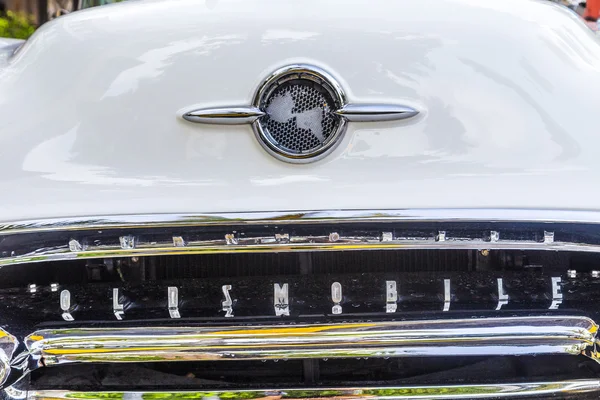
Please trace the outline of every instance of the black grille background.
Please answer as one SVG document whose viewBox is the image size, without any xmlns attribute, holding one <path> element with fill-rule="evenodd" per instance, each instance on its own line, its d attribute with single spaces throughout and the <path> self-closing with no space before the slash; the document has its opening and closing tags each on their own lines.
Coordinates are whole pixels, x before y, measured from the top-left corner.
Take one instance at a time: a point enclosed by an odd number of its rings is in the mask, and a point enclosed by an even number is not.
<svg viewBox="0 0 600 400">
<path fill-rule="evenodd" d="M 289 253 L 238 254 L 220 254 L 197 256 L 161 256 L 148 260 L 145 267 L 149 274 L 155 268 L 157 279 L 236 277 L 279 275 L 345 273 L 358 273 L 371 272 L 375 273 L 394 272 L 419 272 L 423 271 L 442 272 L 471 271 L 474 267 L 473 261 L 474 251 L 434 250 L 417 250 L 415 251 L 385 251 L 341 252 Z"/>
</svg>

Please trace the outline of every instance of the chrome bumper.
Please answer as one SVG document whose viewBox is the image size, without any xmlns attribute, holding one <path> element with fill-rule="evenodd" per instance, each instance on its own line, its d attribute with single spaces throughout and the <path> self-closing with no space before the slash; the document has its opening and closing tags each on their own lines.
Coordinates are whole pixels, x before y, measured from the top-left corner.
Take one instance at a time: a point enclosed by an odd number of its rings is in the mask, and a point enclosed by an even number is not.
<svg viewBox="0 0 600 400">
<path fill-rule="evenodd" d="M 588 395 L 597 397 L 600 392 L 600 380 L 574 380 L 570 381 L 476 385 L 421 386 L 363 388 L 332 388 L 277 390 L 212 391 L 195 392 L 191 391 L 175 391 L 163 392 L 155 391 L 137 392 L 133 391 L 119 392 L 83 392 L 54 390 L 23 392 L 13 391 L 13 399 L 52 400 L 84 400 L 95 399 L 114 400 L 147 399 L 231 399 L 239 400 L 252 399 L 276 400 L 281 399 L 330 399 L 343 400 L 347 399 L 392 400 L 399 399 L 406 400 L 429 399 L 497 399 L 508 398 L 545 399 L 556 396 L 565 395 Z"/>
<path fill-rule="evenodd" d="M 558 317 L 483 318 L 476 319 L 310 325 L 209 327 L 196 328 L 190 327 L 101 328 L 89 329 L 58 329 L 37 331 L 25 339 L 26 351 L 12 356 L 17 344 L 11 335 L 5 334 L 2 338 L 4 366 L 1 371 L 5 381 L 10 377 L 10 382 L 14 382 L 34 369 L 68 363 L 169 362 L 199 360 L 234 360 L 247 359 L 256 360 L 366 357 L 441 356 L 445 357 L 460 356 L 529 355 L 555 354 L 584 355 L 598 361 L 596 347 L 598 326 L 588 317 Z"/>
<path fill-rule="evenodd" d="M 25 343 L 34 368 L 74 362 L 126 362 L 249 359 L 258 360 L 363 357 L 439 356 L 514 355 L 566 354 L 576 355 L 583 354 L 596 358 L 596 335 L 598 327 L 591 319 L 580 317 L 523 317 L 519 318 L 494 318 L 476 319 L 310 325 L 209 327 L 203 328 L 177 327 L 111 328 L 89 329 L 55 329 L 36 332 L 26 338 Z"/>
</svg>

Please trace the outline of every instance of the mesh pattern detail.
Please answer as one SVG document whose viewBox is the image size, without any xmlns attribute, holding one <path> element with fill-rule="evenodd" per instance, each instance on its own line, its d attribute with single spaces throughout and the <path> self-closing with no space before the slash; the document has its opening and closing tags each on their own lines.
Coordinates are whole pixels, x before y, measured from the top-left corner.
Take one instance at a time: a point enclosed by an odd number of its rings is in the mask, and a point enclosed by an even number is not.
<svg viewBox="0 0 600 400">
<path fill-rule="evenodd" d="M 326 92 L 319 88 L 311 81 L 296 80 L 283 85 L 275 90 L 267 100 L 264 107 L 266 115 L 261 122 L 264 128 L 280 146 L 287 150 L 300 153 L 313 151 L 321 147 L 324 142 L 337 130 L 339 123 L 338 117 L 333 112 L 333 101 Z"/>
</svg>

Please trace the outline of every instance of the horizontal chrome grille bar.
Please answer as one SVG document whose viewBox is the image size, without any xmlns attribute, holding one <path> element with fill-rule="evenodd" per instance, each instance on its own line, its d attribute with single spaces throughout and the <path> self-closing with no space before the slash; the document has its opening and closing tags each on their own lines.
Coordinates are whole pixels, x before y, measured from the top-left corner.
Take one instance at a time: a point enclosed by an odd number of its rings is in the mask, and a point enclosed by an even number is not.
<svg viewBox="0 0 600 400">
<path fill-rule="evenodd" d="M 589 395 L 598 396 L 600 389 L 600 380 L 571 380 L 551 382 L 485 384 L 475 385 L 417 386 L 395 387 L 294 389 L 277 390 L 187 391 L 128 391 L 86 392 L 51 390 L 42 390 L 18 393 L 20 399 L 51 400 L 95 399 L 114 400 L 139 399 L 147 398 L 154 399 L 168 398 L 173 399 L 194 399 L 199 398 L 244 400 L 249 399 L 334 399 L 338 400 L 351 399 L 386 400 L 401 399 L 406 400 L 429 399 L 483 399 L 516 398 L 538 399 L 564 395 Z"/>
<path fill-rule="evenodd" d="M 99 258 L 218 253 L 335 251 L 346 250 L 407 249 L 535 250 L 600 252 L 600 240 L 595 228 L 600 221 L 600 212 L 569 211 L 489 210 L 371 210 L 363 211 L 291 212 L 213 214 L 199 215 L 153 215 L 107 216 L 31 221 L 0 224 L 0 237 L 11 238 L 0 243 L 0 266 L 39 262 Z M 555 238 L 554 228 L 560 233 Z"/>
<path fill-rule="evenodd" d="M 0 266 L 50 261 L 143 256 L 265 252 L 301 252 L 316 251 L 426 249 L 465 250 L 522 250 L 600 252 L 600 232 L 593 213 L 548 214 L 555 217 L 556 221 L 545 221 L 534 211 L 530 217 L 533 222 L 528 222 L 524 213 L 508 212 L 505 219 L 500 218 L 499 212 L 490 212 L 484 220 L 485 210 L 475 211 L 461 220 L 457 210 L 447 210 L 445 219 L 440 212 L 440 220 L 432 221 L 426 212 L 420 221 L 408 214 L 403 216 L 402 212 L 382 211 L 284 214 L 272 213 L 219 216 L 169 216 L 165 215 L 108 217 L 91 217 L 87 220 L 75 219 L 29 222 L 0 225 Z M 588 221 L 584 225 L 568 222 L 577 218 Z M 509 222 L 521 219 L 526 222 Z"/>
<path fill-rule="evenodd" d="M 30 263 L 69 260 L 81 260 L 99 258 L 112 258 L 142 256 L 165 256 L 231 253 L 260 253 L 283 252 L 380 250 L 426 250 L 430 249 L 445 250 L 510 250 L 555 251 L 600 252 L 600 245 L 578 243 L 556 242 L 551 243 L 520 241 L 507 241 L 491 242 L 483 240 L 451 241 L 440 242 L 414 239 L 398 240 L 387 242 L 370 242 L 366 239 L 347 239 L 341 238 L 335 243 L 314 243 L 313 237 L 303 237 L 304 243 L 245 244 L 226 244 L 216 245 L 212 243 L 190 243 L 183 247 L 174 247 L 168 243 L 153 243 L 129 249 L 123 249 L 116 246 L 91 246 L 79 251 L 71 251 L 67 245 L 54 248 L 44 248 L 24 255 L 0 258 L 0 266 Z"/>
<path fill-rule="evenodd" d="M 582 317 L 517 317 L 450 320 L 435 320 L 411 322 L 348 323 L 342 324 L 254 326 L 220 327 L 173 327 L 58 329 L 38 331 L 27 337 L 25 343 L 35 367 L 77 362 L 114 362 L 267 359 L 426 356 L 523 355 L 548 354 L 586 354 L 595 358 L 595 338 L 598 327 L 592 320 Z"/>
</svg>

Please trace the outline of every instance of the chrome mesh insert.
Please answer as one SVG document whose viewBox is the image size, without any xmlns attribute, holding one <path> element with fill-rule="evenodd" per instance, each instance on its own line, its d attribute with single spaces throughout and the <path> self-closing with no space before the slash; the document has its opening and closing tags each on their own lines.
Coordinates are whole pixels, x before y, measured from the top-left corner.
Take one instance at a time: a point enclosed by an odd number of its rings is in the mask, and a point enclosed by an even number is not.
<svg viewBox="0 0 600 400">
<path fill-rule="evenodd" d="M 276 89 L 265 104 L 266 115 L 263 121 L 264 128 L 273 139 L 277 145 L 287 150 L 300 153 L 309 152 L 322 146 L 337 129 L 339 125 L 339 119 L 333 112 L 336 104 L 328 93 L 312 81 L 298 79 L 287 82 Z"/>
</svg>

